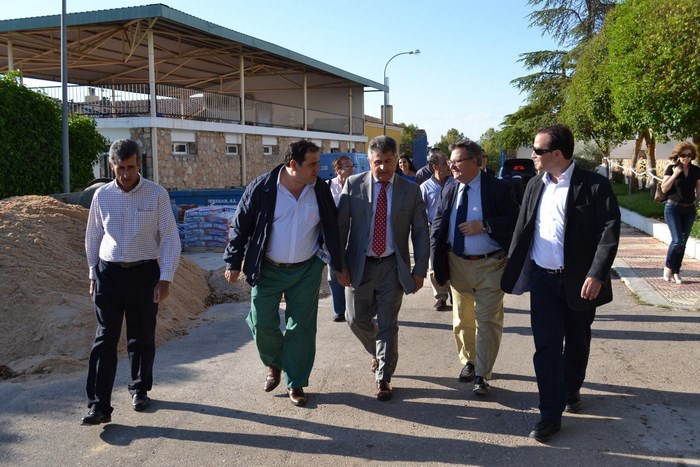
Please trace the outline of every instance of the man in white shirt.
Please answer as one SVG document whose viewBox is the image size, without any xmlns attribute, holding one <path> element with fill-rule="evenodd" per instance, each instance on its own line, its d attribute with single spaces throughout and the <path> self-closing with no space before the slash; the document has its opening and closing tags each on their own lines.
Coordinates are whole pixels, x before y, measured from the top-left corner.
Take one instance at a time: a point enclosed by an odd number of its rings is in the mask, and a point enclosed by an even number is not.
<svg viewBox="0 0 700 467">
<path fill-rule="evenodd" d="M 439 149 L 432 152 L 427 164 L 432 173 L 431 177 L 420 185 L 421 190 L 426 209 L 429 225 L 433 224 L 432 223 L 438 208 L 443 190 L 452 183 L 454 183 L 454 179 L 451 175 L 447 157 Z M 435 277 L 431 259 L 430 266 L 430 279 L 435 300 L 434 309 L 438 311 L 450 311 L 452 307 L 446 304 L 450 294 L 450 290 L 449 282 L 442 285 L 438 284 Z"/>
<path fill-rule="evenodd" d="M 338 232 L 337 212 L 328 184 L 317 177 L 320 167 L 320 148 L 311 141 L 300 140 L 290 144 L 285 154 L 285 162 L 251 182 L 239 202 L 232 226 L 233 235 L 224 254 L 226 265 L 225 277 L 228 282 L 236 282 L 242 269 L 251 288 L 251 309 L 246 321 L 250 328 L 260 357 L 268 372 L 263 390 L 270 392 L 280 384 L 282 370 L 286 376 L 286 387 L 291 404 L 302 407 L 307 401 L 303 388 L 308 386 L 315 356 L 315 349 L 319 288 L 327 250 L 330 254 L 330 266 L 337 272 L 339 284 L 348 285 L 346 275 L 342 274 L 342 263 Z M 280 328 L 279 304 L 285 296 L 285 333 Z"/>
<path fill-rule="evenodd" d="M 597 307 L 612 301 L 610 270 L 617 251 L 620 229 L 620 213 L 617 201 L 609 182 L 604 176 L 577 167 L 573 160 L 574 138 L 570 129 L 563 125 L 553 125 L 539 129 L 535 138 L 532 157 L 539 174 L 527 184 L 501 284 L 504 292 L 517 294 L 530 290 L 531 325 L 535 347 L 533 360 L 539 393 L 541 419 L 531 431 L 529 436 L 543 443 L 561 429 L 562 412 L 577 413 L 583 408 L 580 392 L 584 380 L 590 352 L 591 328 Z"/>
<path fill-rule="evenodd" d="M 352 159 L 346 155 L 341 155 L 333 161 L 333 166 L 336 176 L 328 181 L 336 207 L 339 203 L 344 185 L 348 177 L 354 174 L 354 165 Z M 332 298 L 334 316 L 332 321 L 341 322 L 345 321 L 346 302 L 345 299 L 345 288 L 338 281 L 335 273 L 332 268 L 328 268 L 328 281 Z"/>
<path fill-rule="evenodd" d="M 115 180 L 99 188 L 92 199 L 86 230 L 85 243 L 90 279 L 90 294 L 93 298 L 98 325 L 90 357 L 86 387 L 90 409 L 88 415 L 82 418 L 82 425 L 95 425 L 111 421 L 111 395 L 117 367 L 117 347 L 124 318 L 126 319 L 127 347 L 131 370 L 131 380 L 128 386 L 134 410 L 141 411 L 148 407 L 150 400 L 147 394 L 152 388 L 155 347 L 156 315 L 159 303 L 167 298 L 180 258 L 180 240 L 168 193 L 164 188 L 140 176 L 141 159 L 138 143 L 123 138 L 110 146 L 109 161 L 116 176 Z"/>
</svg>

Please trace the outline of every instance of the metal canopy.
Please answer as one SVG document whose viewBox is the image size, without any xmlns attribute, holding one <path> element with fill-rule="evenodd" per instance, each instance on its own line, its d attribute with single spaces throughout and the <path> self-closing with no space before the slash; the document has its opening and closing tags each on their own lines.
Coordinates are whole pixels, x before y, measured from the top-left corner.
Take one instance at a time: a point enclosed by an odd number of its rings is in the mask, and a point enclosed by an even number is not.
<svg viewBox="0 0 700 467">
<path fill-rule="evenodd" d="M 307 89 L 342 88 L 363 86 L 383 91 L 388 90 L 385 86 L 281 47 L 199 19 L 164 5 L 151 5 L 69 14 L 67 18 L 69 83 L 97 86 L 116 83 L 144 83 L 149 81 L 148 54 L 148 30 L 152 28 L 155 57 L 155 78 L 158 83 L 220 93 L 239 94 L 242 56 L 243 60 L 246 92 L 299 90 L 303 88 L 305 73 Z M 0 73 L 7 72 L 11 57 L 14 69 L 19 69 L 26 78 L 60 81 L 60 15 L 0 21 Z"/>
</svg>

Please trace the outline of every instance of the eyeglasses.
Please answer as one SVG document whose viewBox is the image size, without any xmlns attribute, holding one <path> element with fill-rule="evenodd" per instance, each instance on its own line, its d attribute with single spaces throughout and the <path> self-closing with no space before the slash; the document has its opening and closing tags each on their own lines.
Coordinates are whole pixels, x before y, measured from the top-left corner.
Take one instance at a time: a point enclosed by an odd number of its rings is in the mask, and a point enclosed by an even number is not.
<svg viewBox="0 0 700 467">
<path fill-rule="evenodd" d="M 682 158 L 685 157 L 689 157 L 687 158 L 693 157 L 693 154 L 691 153 L 682 153 L 677 156 Z"/>
<path fill-rule="evenodd" d="M 342 170 L 346 170 L 353 169 L 356 167 L 353 165 L 350 165 L 346 166 L 340 166 L 339 169 Z"/>
<path fill-rule="evenodd" d="M 554 149 L 537 148 L 533 146 L 532 149 L 532 150 L 536 155 L 540 156 L 553 151 Z"/>
<path fill-rule="evenodd" d="M 462 159 L 456 160 L 447 160 L 448 167 L 449 166 L 454 166 L 461 162 L 471 159 L 474 159 L 474 157 L 467 157 Z"/>
</svg>

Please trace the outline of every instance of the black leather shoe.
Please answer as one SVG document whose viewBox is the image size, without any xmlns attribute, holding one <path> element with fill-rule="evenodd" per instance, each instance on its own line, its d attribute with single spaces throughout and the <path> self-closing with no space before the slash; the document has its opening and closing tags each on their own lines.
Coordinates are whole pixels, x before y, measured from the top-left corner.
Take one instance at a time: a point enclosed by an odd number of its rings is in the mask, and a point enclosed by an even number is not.
<svg viewBox="0 0 700 467">
<path fill-rule="evenodd" d="M 480 395 L 487 395 L 489 392 L 489 385 L 486 379 L 477 375 L 474 380 L 474 384 L 473 393 Z"/>
<path fill-rule="evenodd" d="M 565 412 L 570 413 L 577 413 L 581 411 L 582 403 L 579 390 L 577 392 L 571 395 L 567 396 L 565 408 Z"/>
<path fill-rule="evenodd" d="M 293 405 L 301 407 L 307 403 L 307 399 L 304 393 L 303 388 L 289 388 L 288 391 L 289 398 Z"/>
<path fill-rule="evenodd" d="M 134 410 L 139 412 L 145 410 L 150 404 L 150 399 L 146 393 L 137 393 L 132 396 L 132 405 Z"/>
<path fill-rule="evenodd" d="M 550 439 L 552 435 L 560 431 L 561 425 L 561 421 L 542 420 L 537 423 L 530 433 L 528 437 L 533 438 L 542 443 L 546 442 Z"/>
<path fill-rule="evenodd" d="M 345 321 L 345 317 L 344 314 L 335 314 L 333 318 L 333 321 L 336 322 L 343 322 Z"/>
<path fill-rule="evenodd" d="M 264 387 L 264 392 L 269 392 L 273 390 L 280 384 L 281 378 L 281 369 L 272 366 L 268 366 L 268 373 Z"/>
<path fill-rule="evenodd" d="M 393 396 L 393 390 L 389 382 L 380 379 L 377 383 L 377 387 L 378 389 L 376 394 L 377 400 L 382 401 L 386 401 L 390 400 Z"/>
<path fill-rule="evenodd" d="M 111 422 L 111 416 L 103 412 L 98 408 L 92 407 L 89 411 L 87 415 L 81 419 L 81 425 L 98 425 L 102 423 L 107 423 Z"/>
<path fill-rule="evenodd" d="M 459 378 L 459 382 L 470 382 L 474 380 L 475 376 L 475 369 L 474 365 L 469 361 L 463 368 L 460 373 Z"/>
</svg>

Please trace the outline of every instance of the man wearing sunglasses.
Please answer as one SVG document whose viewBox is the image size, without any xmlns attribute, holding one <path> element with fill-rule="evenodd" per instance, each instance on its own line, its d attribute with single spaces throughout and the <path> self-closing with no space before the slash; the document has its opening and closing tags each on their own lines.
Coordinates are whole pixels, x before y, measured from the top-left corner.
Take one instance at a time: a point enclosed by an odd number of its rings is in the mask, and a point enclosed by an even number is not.
<svg viewBox="0 0 700 467">
<path fill-rule="evenodd" d="M 517 294 L 530 290 L 531 324 L 536 351 L 533 358 L 539 393 L 541 419 L 531 431 L 529 436 L 543 443 L 560 430 L 563 411 L 575 413 L 581 410 L 580 389 L 584 381 L 590 350 L 591 326 L 595 316 L 596 307 L 612 301 L 610 270 L 617 251 L 620 231 L 620 213 L 617 201 L 609 182 L 604 176 L 577 167 L 573 160 L 574 139 L 571 130 L 562 124 L 540 128 L 535 138 L 532 157 L 539 174 L 527 184 L 501 285 L 505 292 Z"/>
</svg>

